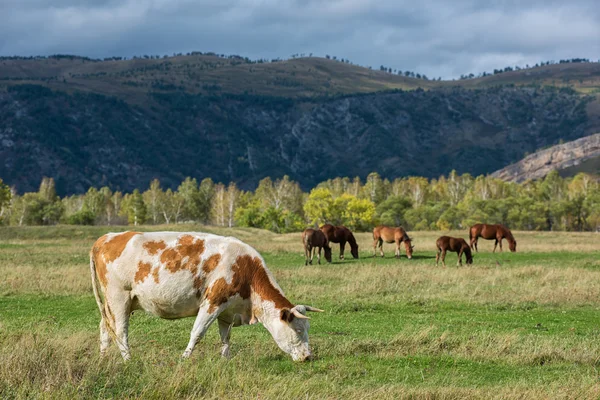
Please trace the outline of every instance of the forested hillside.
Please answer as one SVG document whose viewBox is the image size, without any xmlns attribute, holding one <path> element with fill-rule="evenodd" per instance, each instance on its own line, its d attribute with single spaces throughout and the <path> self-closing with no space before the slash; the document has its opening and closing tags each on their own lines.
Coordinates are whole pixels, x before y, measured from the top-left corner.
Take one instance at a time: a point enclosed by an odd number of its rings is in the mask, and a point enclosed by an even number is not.
<svg viewBox="0 0 600 400">
<path fill-rule="evenodd" d="M 490 173 L 541 148 L 586 136 L 600 130 L 600 104 L 596 92 L 600 86 L 600 64 L 587 62 L 544 65 L 518 71 L 511 68 L 492 75 L 456 81 L 435 81 L 415 73 L 401 74 L 373 70 L 330 59 L 306 58 L 273 62 L 252 62 L 244 58 L 197 54 L 186 56 L 100 61 L 74 57 L 0 59 L 0 177 L 19 192 L 36 190 L 43 176 L 53 177 L 60 195 L 85 192 L 90 186 L 109 186 L 112 190 L 133 191 L 157 177 L 165 187 L 174 189 L 186 176 L 236 183 L 242 189 L 253 189 L 262 178 L 288 175 L 306 190 L 319 182 L 337 176 L 358 176 L 364 179 L 372 170 L 389 179 L 413 175 L 431 178 L 454 171 L 476 175 Z"/>
<path fill-rule="evenodd" d="M 131 193 L 113 192 L 109 187 L 91 188 L 84 194 L 61 197 L 56 195 L 55 181 L 45 177 L 37 191 L 20 195 L 12 193 L 0 180 L 0 224 L 23 225 L 50 225 L 59 223 L 87 225 L 160 224 L 195 222 L 227 227 L 237 226 L 262 228 L 278 232 L 302 231 L 306 226 L 318 226 L 324 223 L 345 225 L 354 230 L 369 231 L 377 224 L 401 225 L 410 230 L 437 230 L 464 229 L 476 223 L 501 223 L 520 230 L 567 230 L 572 231 L 595 230 L 600 228 L 600 182 L 594 177 L 582 173 L 564 180 L 555 170 L 542 179 L 518 184 L 487 176 L 459 175 L 453 171 L 448 176 L 430 180 L 420 177 L 387 180 L 372 172 L 363 183 L 360 178 L 336 178 L 321 182 L 308 192 L 304 192 L 297 183 L 286 177 L 274 180 L 268 178 L 262 179 L 255 191 L 240 190 L 234 182 L 225 185 L 206 178 L 199 182 L 195 179 L 186 178 L 175 191 L 163 188 L 158 180 L 153 180 L 147 189 L 136 189 Z"/>
</svg>

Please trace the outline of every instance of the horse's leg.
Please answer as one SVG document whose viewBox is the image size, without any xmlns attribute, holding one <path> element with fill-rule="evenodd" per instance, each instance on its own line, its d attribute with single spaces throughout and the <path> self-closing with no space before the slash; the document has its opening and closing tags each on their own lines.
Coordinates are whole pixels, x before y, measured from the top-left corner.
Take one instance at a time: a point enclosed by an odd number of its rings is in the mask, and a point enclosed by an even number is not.
<svg viewBox="0 0 600 400">
<path fill-rule="evenodd" d="M 496 239 L 495 238 L 494 250 L 493 248 L 493 253 L 495 253 L 496 248 L 498 244 L 498 240 Z"/>
<path fill-rule="evenodd" d="M 340 242 L 340 255 L 339 257 L 342 261 L 344 258 L 344 253 L 346 241 L 342 240 Z"/>
<path fill-rule="evenodd" d="M 384 257 L 383 246 L 383 239 L 380 238 L 379 241 L 379 246 L 380 254 L 382 258 Z"/>
<path fill-rule="evenodd" d="M 458 259 L 457 266 L 462 266 L 462 260 L 463 250 L 462 248 L 457 252 L 458 256 Z"/>
<path fill-rule="evenodd" d="M 400 241 L 396 241 L 395 257 L 398 258 L 400 257 L 400 243 L 401 243 Z"/>
<path fill-rule="evenodd" d="M 470 246 L 471 250 L 475 250 L 475 247 L 474 246 L 476 242 L 477 238 L 477 236 L 473 237 L 471 237 L 470 242 Z"/>
<path fill-rule="evenodd" d="M 445 249 L 443 249 L 442 252 L 442 263 L 444 268 L 446 268 L 445 259 L 447 250 Z"/>
<path fill-rule="evenodd" d="M 504 251 L 502 249 L 502 239 L 504 238 L 500 237 L 499 241 L 498 239 L 500 250 L 500 252 Z"/>
<path fill-rule="evenodd" d="M 322 247 L 319 246 L 318 249 L 318 263 L 320 266 L 321 262 L 320 264 L 321 257 L 321 253 Z"/>
<path fill-rule="evenodd" d="M 373 257 L 376 257 L 376 252 L 377 246 L 379 242 L 379 239 L 375 239 L 374 237 L 373 250 Z"/>
<path fill-rule="evenodd" d="M 309 249 L 310 253 L 310 259 L 309 264 L 312 265 L 314 256 L 315 248 L 311 246 L 310 251 Z"/>
<path fill-rule="evenodd" d="M 305 266 L 308 265 L 309 255 L 309 251 L 308 246 L 305 245 L 304 247 L 305 261 Z"/>
<path fill-rule="evenodd" d="M 438 246 L 436 256 L 436 268 L 438 265 L 439 260 L 440 256 L 441 250 Z"/>
</svg>

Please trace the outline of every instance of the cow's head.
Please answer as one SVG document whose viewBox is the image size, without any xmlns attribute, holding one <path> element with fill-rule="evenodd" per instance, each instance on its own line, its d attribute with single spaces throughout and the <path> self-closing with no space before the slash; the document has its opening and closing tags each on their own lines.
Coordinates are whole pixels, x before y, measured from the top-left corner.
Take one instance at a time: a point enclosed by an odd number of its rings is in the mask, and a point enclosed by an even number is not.
<svg viewBox="0 0 600 400">
<path fill-rule="evenodd" d="M 294 361 L 309 361 L 312 357 L 308 341 L 309 319 L 305 314 L 309 311 L 324 312 L 322 310 L 308 306 L 301 305 L 297 305 L 290 309 L 286 308 L 281 310 L 278 320 L 273 322 L 270 330 L 273 337 L 280 349 L 289 354 Z"/>
</svg>

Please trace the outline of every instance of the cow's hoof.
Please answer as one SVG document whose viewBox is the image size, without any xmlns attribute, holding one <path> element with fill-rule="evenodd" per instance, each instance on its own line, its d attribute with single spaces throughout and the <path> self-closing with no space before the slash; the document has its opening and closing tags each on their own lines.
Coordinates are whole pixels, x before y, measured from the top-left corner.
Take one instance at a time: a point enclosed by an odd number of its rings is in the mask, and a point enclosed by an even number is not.
<svg viewBox="0 0 600 400">
<path fill-rule="evenodd" d="M 187 349 L 186 349 L 182 355 L 182 359 L 186 359 L 190 358 L 190 357 L 192 353 L 192 351 Z"/>
</svg>

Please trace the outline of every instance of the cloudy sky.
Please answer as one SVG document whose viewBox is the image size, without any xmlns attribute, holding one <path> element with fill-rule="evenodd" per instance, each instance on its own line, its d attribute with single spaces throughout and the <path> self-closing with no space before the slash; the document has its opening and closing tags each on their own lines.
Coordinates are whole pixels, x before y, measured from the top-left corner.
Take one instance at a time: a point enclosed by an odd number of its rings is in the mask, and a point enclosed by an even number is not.
<svg viewBox="0 0 600 400">
<path fill-rule="evenodd" d="M 597 0 L 556 1 L 552 0 L 419 0 L 115 0 L 0 0 L 0 55 L 29 55 L 74 54 L 95 57 L 170 54 L 177 52 L 206 51 L 247 56 L 251 58 L 286 58 L 295 53 L 313 53 L 320 56 L 327 54 L 350 59 L 354 63 L 377 68 L 381 65 L 423 73 L 431 77 L 453 78 L 469 72 L 477 73 L 511 65 L 523 66 L 541 61 L 578 57 L 600 59 L 600 6 Z"/>
</svg>

